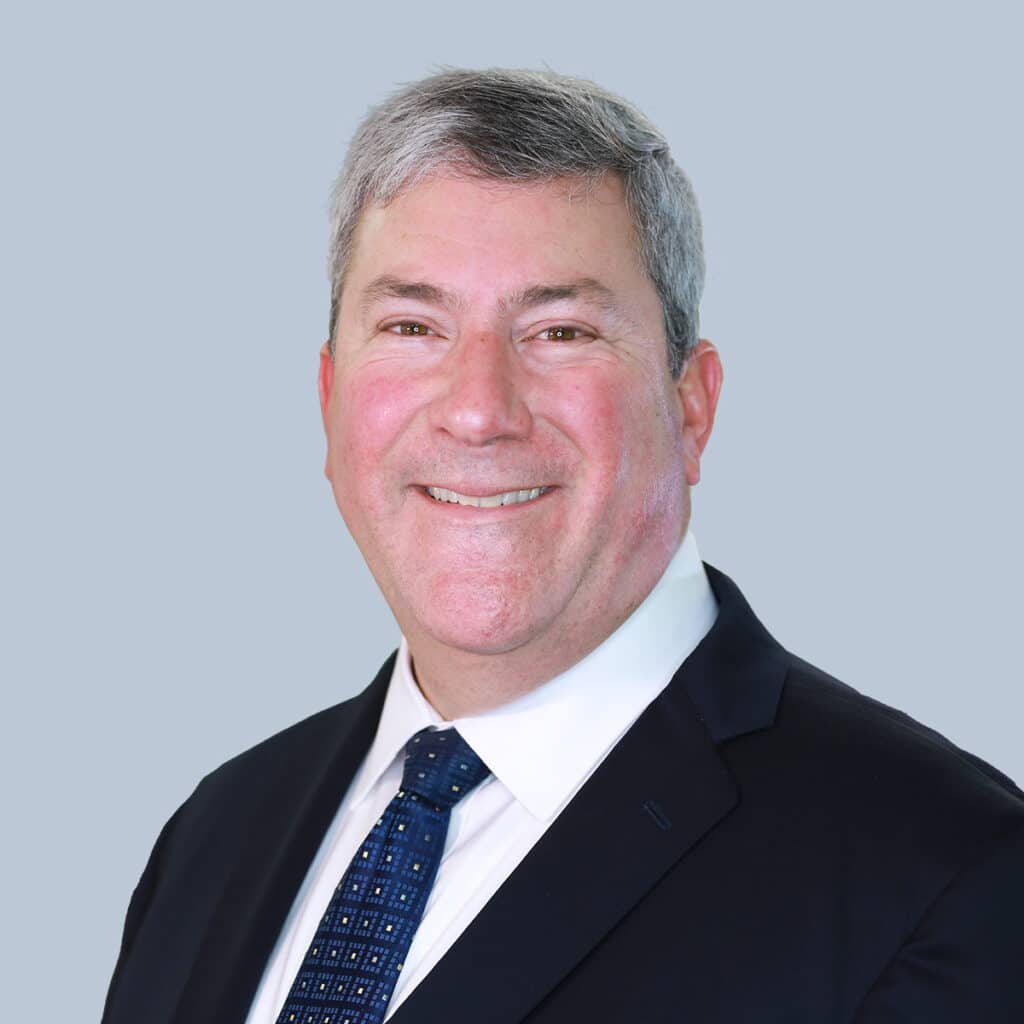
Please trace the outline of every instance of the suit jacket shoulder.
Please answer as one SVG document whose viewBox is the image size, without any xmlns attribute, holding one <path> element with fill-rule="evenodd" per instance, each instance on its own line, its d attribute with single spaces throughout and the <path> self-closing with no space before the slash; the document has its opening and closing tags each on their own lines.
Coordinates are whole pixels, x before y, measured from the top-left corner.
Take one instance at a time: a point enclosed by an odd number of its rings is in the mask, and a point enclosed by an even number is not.
<svg viewBox="0 0 1024 1024">
<path fill-rule="evenodd" d="M 1024 811 L 1024 792 L 1002 772 L 905 713 L 861 693 L 781 647 L 760 624 L 730 579 L 708 566 L 721 610 L 707 659 L 715 668 L 689 673 L 688 689 L 723 757 L 741 785 L 746 804 L 754 802 L 780 815 L 784 806 L 800 806 L 811 825 L 833 821 L 832 832 L 849 840 L 872 838 L 895 855 L 901 848 L 934 858 L 956 858 L 1001 829 L 1015 827 Z M 723 649 L 733 651 L 734 672 L 720 672 L 727 655 Z"/>
<path fill-rule="evenodd" d="M 179 832 L 202 831 L 208 823 L 224 827 L 224 817 L 248 821 L 257 807 L 262 814 L 279 796 L 291 803 L 296 793 L 309 789 L 309 780 L 327 770 L 332 759 L 344 749 L 358 765 L 372 738 L 394 662 L 392 655 L 369 687 L 354 697 L 309 716 L 236 755 L 205 776 L 182 808 Z M 329 769 L 337 779 L 339 765 Z"/>
<path fill-rule="evenodd" d="M 722 744 L 723 756 L 745 780 L 745 792 L 801 806 L 808 812 L 841 820 L 847 831 L 874 837 L 894 854 L 905 842 L 906 848 L 936 856 L 967 846 L 1004 825 L 1014 825 L 1024 809 L 1024 794 L 1007 775 L 906 714 L 865 695 L 792 655 L 772 729 L 741 744 Z"/>
<path fill-rule="evenodd" d="M 723 743 L 720 750 L 742 793 L 742 803 L 733 818 L 722 823 L 724 839 L 732 829 L 743 830 L 747 871 L 791 885 L 790 895 L 816 908 L 819 923 L 833 915 L 831 927 L 848 942 L 851 965 L 861 958 L 866 977 L 896 955 L 956 879 L 1024 833 L 1024 793 L 1001 772 L 903 713 L 859 693 L 799 659 L 792 657 L 772 728 Z"/>
<path fill-rule="evenodd" d="M 119 958 L 108 992 L 103 1022 L 147 1020 L 147 1024 L 176 1021 L 241 1020 L 239 1007 L 247 1007 L 284 918 L 340 802 L 375 733 L 394 658 L 387 660 L 371 685 L 358 696 L 301 721 L 226 762 L 204 778 L 163 829 L 129 905 Z"/>
</svg>

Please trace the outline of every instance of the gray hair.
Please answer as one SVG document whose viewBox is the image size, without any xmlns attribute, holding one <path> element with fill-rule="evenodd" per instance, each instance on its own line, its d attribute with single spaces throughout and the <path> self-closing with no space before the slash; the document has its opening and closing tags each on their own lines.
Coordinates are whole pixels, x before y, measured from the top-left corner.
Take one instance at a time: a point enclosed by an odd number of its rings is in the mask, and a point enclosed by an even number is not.
<svg viewBox="0 0 1024 1024">
<path fill-rule="evenodd" d="M 627 205 L 637 230 L 641 259 L 663 305 L 670 371 L 676 377 L 698 340 L 699 303 L 704 284 L 704 263 L 700 214 L 690 181 L 671 156 L 665 137 L 635 107 L 591 82 L 546 71 L 495 69 L 487 70 L 446 70 L 407 86 L 370 111 L 355 134 L 333 192 L 329 265 L 331 296 L 329 347 L 332 354 L 342 290 L 359 217 L 369 203 L 385 204 L 442 164 L 456 164 L 488 178 L 528 182 L 575 176 L 595 181 L 610 172 L 619 176 L 624 184 Z"/>
</svg>

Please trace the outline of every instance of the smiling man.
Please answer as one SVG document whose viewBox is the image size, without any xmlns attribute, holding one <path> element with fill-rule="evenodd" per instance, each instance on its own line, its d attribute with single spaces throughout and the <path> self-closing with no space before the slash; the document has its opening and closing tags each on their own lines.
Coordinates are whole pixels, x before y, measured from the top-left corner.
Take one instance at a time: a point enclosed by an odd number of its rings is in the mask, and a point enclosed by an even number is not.
<svg viewBox="0 0 1024 1024">
<path fill-rule="evenodd" d="M 252 748 L 208 776 L 165 827 L 132 900 L 104 1021 L 326 1024 L 629 1021 L 979 1022 L 1023 1019 L 1024 795 L 1003 775 L 905 716 L 863 697 L 788 653 L 767 634 L 728 577 L 701 563 L 689 526 L 691 494 L 713 423 L 723 373 L 716 348 L 696 335 L 703 262 L 694 194 L 657 130 L 629 105 L 591 84 L 549 73 L 450 71 L 412 85 L 369 114 L 353 142 L 336 191 L 331 262 L 332 316 L 318 371 L 329 477 L 339 509 L 400 625 L 403 642 L 365 692 Z"/>
<path fill-rule="evenodd" d="M 436 709 L 451 719 L 501 705 L 559 675 L 610 636 L 650 592 L 681 543 L 689 515 L 688 485 L 696 482 L 722 376 L 717 352 L 706 342 L 697 345 L 677 377 L 670 372 L 661 302 L 638 256 L 637 238 L 620 179 L 564 179 L 524 183 L 483 180 L 466 167 L 449 163 L 382 206 L 365 211 L 357 229 L 331 343 L 321 354 L 320 390 L 329 445 L 327 467 L 339 507 L 414 651 L 417 685 Z"/>
</svg>

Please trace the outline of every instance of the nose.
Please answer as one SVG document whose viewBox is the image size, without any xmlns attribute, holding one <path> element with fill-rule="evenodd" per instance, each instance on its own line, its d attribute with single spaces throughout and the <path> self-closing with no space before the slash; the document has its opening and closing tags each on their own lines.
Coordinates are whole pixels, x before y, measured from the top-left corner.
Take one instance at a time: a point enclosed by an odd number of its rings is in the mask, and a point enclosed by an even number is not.
<svg viewBox="0 0 1024 1024">
<path fill-rule="evenodd" d="M 452 347 L 444 361 L 444 386 L 432 409 L 433 426 L 470 445 L 486 445 L 504 439 L 522 439 L 529 435 L 532 425 L 532 417 L 525 395 L 525 376 L 510 342 L 495 332 L 479 332 Z"/>
</svg>

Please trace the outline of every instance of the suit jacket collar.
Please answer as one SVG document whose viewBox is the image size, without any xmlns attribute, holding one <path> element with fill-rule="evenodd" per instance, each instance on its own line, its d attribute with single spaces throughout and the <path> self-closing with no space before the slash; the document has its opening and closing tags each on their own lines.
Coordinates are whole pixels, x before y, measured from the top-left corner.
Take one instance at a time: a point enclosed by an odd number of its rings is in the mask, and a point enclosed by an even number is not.
<svg viewBox="0 0 1024 1024">
<path fill-rule="evenodd" d="M 715 743 L 720 744 L 732 738 L 770 726 L 774 720 L 784 680 L 791 658 L 760 622 L 734 582 L 722 572 L 705 563 L 712 589 L 719 604 L 719 613 L 714 625 L 693 654 L 684 662 L 669 688 L 684 689 Z"/>
</svg>

